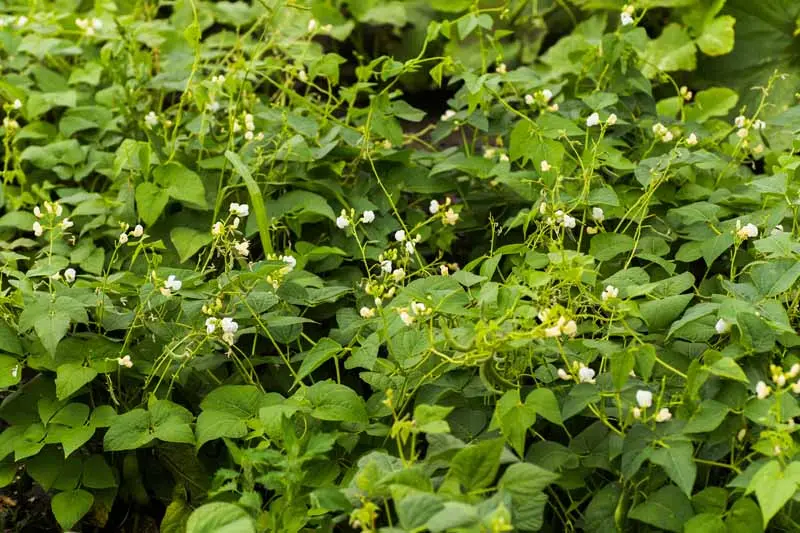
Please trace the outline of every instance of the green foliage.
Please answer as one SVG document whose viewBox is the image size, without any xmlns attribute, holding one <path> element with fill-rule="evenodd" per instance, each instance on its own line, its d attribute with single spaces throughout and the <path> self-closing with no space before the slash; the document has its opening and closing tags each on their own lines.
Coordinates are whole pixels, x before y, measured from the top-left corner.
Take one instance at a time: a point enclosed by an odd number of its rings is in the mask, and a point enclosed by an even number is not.
<svg viewBox="0 0 800 533">
<path fill-rule="evenodd" d="M 23 531 L 30 523 L 63 530 L 155 528 L 168 532 L 432 531 L 753 532 L 797 529 L 800 476 L 795 420 L 800 414 L 800 240 L 800 106 L 795 106 L 798 9 L 793 2 L 651 0 L 627 6 L 608 1 L 541 2 L 383 1 L 109 2 L 10 2 L 0 18 L 3 185 L 0 201 L 0 485 L 20 501 L 0 501 L 3 528 Z M 43 494 L 46 510 L 13 504 Z"/>
</svg>

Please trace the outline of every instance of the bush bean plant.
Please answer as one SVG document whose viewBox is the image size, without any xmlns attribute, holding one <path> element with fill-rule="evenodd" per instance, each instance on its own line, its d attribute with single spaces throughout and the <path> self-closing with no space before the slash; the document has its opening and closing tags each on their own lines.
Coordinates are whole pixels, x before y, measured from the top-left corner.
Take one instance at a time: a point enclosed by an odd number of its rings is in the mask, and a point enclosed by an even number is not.
<svg viewBox="0 0 800 533">
<path fill-rule="evenodd" d="M 2 175 L 0 232 L 0 520 L 5 531 L 321 532 L 637 532 L 740 533 L 800 530 L 800 447 L 794 418 L 800 416 L 800 155 L 800 107 L 796 106 L 799 5 L 789 0 L 618 1 L 473 0 L 391 1 L 28 0 L 5 2 L 0 20 Z"/>
</svg>

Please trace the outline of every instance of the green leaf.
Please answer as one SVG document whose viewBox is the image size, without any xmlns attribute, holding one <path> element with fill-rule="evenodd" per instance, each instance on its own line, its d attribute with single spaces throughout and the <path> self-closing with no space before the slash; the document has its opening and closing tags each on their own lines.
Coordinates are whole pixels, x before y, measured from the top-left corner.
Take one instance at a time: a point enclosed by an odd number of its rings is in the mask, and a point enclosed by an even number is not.
<svg viewBox="0 0 800 533">
<path fill-rule="evenodd" d="M 341 345 L 328 337 L 324 337 L 318 341 L 316 345 L 311 349 L 301 354 L 302 362 L 299 370 L 297 371 L 296 382 L 300 381 L 309 375 L 327 361 L 340 353 L 343 349 Z"/>
<path fill-rule="evenodd" d="M 236 153 L 230 151 L 226 151 L 225 156 L 231 163 L 236 171 L 242 178 L 245 182 L 256 219 L 263 249 L 266 255 L 273 253 L 270 230 L 270 225 L 260 188 L 252 176 L 249 170 Z"/>
<path fill-rule="evenodd" d="M 686 433 L 703 433 L 712 431 L 720 425 L 730 410 L 728 406 L 720 402 L 713 400 L 705 400 L 699 405 L 698 409 L 689 420 L 683 430 Z"/>
<path fill-rule="evenodd" d="M 609 233 L 601 233 L 593 237 L 590 244 L 589 254 L 593 256 L 599 261 L 603 262 L 612 259 L 620 254 L 632 251 L 635 245 L 634 239 L 628 235 L 608 232 Z"/>
<path fill-rule="evenodd" d="M 135 409 L 118 416 L 113 420 L 104 438 L 104 449 L 107 451 L 119 451 L 136 449 L 144 446 L 153 440 L 154 436 L 150 432 L 150 416 L 148 412 L 143 409 Z"/>
<path fill-rule="evenodd" d="M 766 527 L 769 522 L 777 513 L 796 493 L 800 479 L 800 462 L 793 462 L 783 469 L 777 460 L 771 460 L 760 468 L 752 478 L 747 488 L 747 494 L 754 491 L 763 515 L 763 526 Z"/>
<path fill-rule="evenodd" d="M 729 15 L 726 15 L 715 18 L 710 24 L 705 25 L 702 33 L 697 40 L 697 45 L 705 55 L 716 56 L 726 54 L 732 51 L 734 46 L 734 26 L 736 22 L 735 18 Z"/>
<path fill-rule="evenodd" d="M 721 515 L 706 513 L 701 513 L 691 518 L 684 527 L 684 533 L 726 533 L 726 526 Z"/>
<path fill-rule="evenodd" d="M 458 451 L 451 461 L 450 466 L 450 472 L 467 490 L 473 490 L 489 486 L 494 480 L 500 464 L 500 456 L 503 450 L 504 443 L 503 439 L 492 439 L 469 446 Z"/>
<path fill-rule="evenodd" d="M 168 193 L 171 198 L 187 204 L 191 206 L 203 209 L 207 207 L 205 188 L 199 175 L 195 172 L 178 163 L 173 161 L 157 167 L 153 171 L 153 176 L 156 182 Z"/>
<path fill-rule="evenodd" d="M 694 296 L 693 294 L 681 294 L 646 302 L 639 305 L 639 309 L 644 319 L 648 326 L 649 331 L 653 332 L 666 330 L 682 313 Z"/>
<path fill-rule="evenodd" d="M 255 523 L 245 510 L 235 504 L 223 502 L 212 502 L 201 506 L 193 511 L 189 517 L 186 527 L 186 533 L 256 533 Z"/>
<path fill-rule="evenodd" d="M 684 524 L 694 515 L 690 501 L 680 489 L 673 485 L 668 485 L 648 496 L 644 502 L 639 504 L 631 510 L 628 516 L 633 519 L 652 525 L 658 528 L 677 533 L 682 533 Z"/>
<path fill-rule="evenodd" d="M 210 231 L 200 231 L 192 228 L 179 226 L 172 229 L 170 233 L 170 239 L 178 252 L 181 263 L 185 261 L 194 255 L 201 249 L 212 241 L 212 236 Z"/>
<path fill-rule="evenodd" d="M 85 516 L 91 508 L 94 502 L 94 496 L 90 493 L 86 491 L 78 489 L 58 493 L 51 499 L 51 507 L 57 521 L 65 530 L 69 530 Z"/>
<path fill-rule="evenodd" d="M 223 437 L 234 438 L 244 437 L 248 432 L 247 421 L 257 416 L 260 407 L 265 399 L 264 395 L 257 387 L 249 385 L 224 385 L 213 390 L 204 398 L 200 405 L 202 411 L 198 417 L 196 425 L 197 443 L 197 448 L 201 447 L 205 442 Z"/>
<path fill-rule="evenodd" d="M 615 483 L 610 483 L 595 493 L 584 513 L 584 517 L 585 530 L 594 533 L 618 533 L 616 522 L 616 513 L 622 493 L 619 484 Z"/>
<path fill-rule="evenodd" d="M 83 466 L 82 485 L 88 488 L 97 489 L 102 489 L 116 487 L 117 483 L 112 469 L 106 462 L 103 456 L 95 453 L 86 459 Z"/>
<path fill-rule="evenodd" d="M 528 431 L 533 425 L 536 419 L 536 412 L 534 408 L 521 402 L 518 389 L 510 389 L 498 400 L 495 410 L 492 427 L 499 426 L 501 431 L 518 455 L 523 456 L 525 452 L 525 439 Z"/>
<path fill-rule="evenodd" d="M 56 310 L 52 305 L 47 312 L 35 318 L 33 325 L 34 329 L 46 350 L 54 356 L 59 342 L 66 334 L 69 329 L 70 321 L 70 316 L 67 312 Z"/>
<path fill-rule="evenodd" d="M 722 357 L 707 368 L 713 375 L 745 383 L 750 383 L 742 368 L 730 357 Z"/>
<path fill-rule="evenodd" d="M 151 182 L 143 182 L 136 187 L 135 194 L 136 205 L 139 216 L 147 226 L 152 226 L 157 220 L 163 211 L 169 200 L 169 193 Z"/>
<path fill-rule="evenodd" d="M 65 399 L 72 395 L 85 385 L 91 382 L 99 373 L 94 368 L 82 366 L 81 364 L 69 363 L 68 364 L 60 365 L 57 370 L 57 376 L 55 381 L 56 387 L 56 395 L 59 400 Z"/>
<path fill-rule="evenodd" d="M 726 521 L 727 533 L 762 533 L 763 531 L 761 511 L 758 506 L 752 499 L 745 497 L 741 497 L 734 503 L 729 512 Z"/>
<path fill-rule="evenodd" d="M 430 434 L 449 433 L 450 429 L 449 425 L 446 420 L 447 416 L 452 412 L 453 407 L 420 404 L 415 406 L 413 419 L 419 431 Z"/>
<path fill-rule="evenodd" d="M 691 442 L 675 442 L 669 444 L 669 447 L 665 447 L 654 450 L 650 457 L 650 461 L 655 464 L 662 466 L 667 474 L 684 493 L 687 497 L 691 496 L 692 490 L 696 476 L 697 471 L 696 466 L 693 460 L 693 447 Z"/>
<path fill-rule="evenodd" d="M 694 103 L 686 108 L 686 121 L 704 122 L 712 117 L 725 117 L 734 107 L 738 101 L 738 93 L 728 88 L 715 87 L 698 92 L 695 96 Z"/>
<path fill-rule="evenodd" d="M 444 508 L 444 504 L 441 502 L 440 498 L 433 494 L 421 492 L 415 492 L 405 497 L 396 504 L 397 513 L 401 526 L 405 529 L 410 531 L 422 527 L 427 521 Z"/>
<path fill-rule="evenodd" d="M 673 22 L 666 27 L 658 38 L 647 43 L 646 49 L 643 55 L 645 62 L 642 69 L 644 74 L 649 77 L 653 77 L 657 72 L 670 72 L 682 70 L 694 70 L 696 66 L 696 56 L 694 43 L 684 27 Z"/>
<path fill-rule="evenodd" d="M 353 390 L 345 386 L 330 382 L 319 382 L 305 389 L 305 397 L 312 405 L 312 416 L 322 420 L 367 423 L 368 417 L 364 400 Z"/>
<path fill-rule="evenodd" d="M 14 357 L 4 355 L 0 355 L 0 388 L 7 388 L 17 384 L 20 382 L 22 373 L 22 364 Z"/>
<path fill-rule="evenodd" d="M 551 389 L 547 388 L 538 388 L 531 391 L 525 399 L 525 405 L 533 408 L 536 413 L 552 423 L 560 425 L 563 425 L 563 419 L 559 405 L 555 395 Z"/>
</svg>

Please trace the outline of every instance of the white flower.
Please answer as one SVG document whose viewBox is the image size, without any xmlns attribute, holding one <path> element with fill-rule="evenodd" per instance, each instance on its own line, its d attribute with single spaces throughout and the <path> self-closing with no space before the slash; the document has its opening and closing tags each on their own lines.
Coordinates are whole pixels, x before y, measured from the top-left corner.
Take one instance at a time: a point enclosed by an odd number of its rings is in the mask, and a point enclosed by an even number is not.
<svg viewBox="0 0 800 533">
<path fill-rule="evenodd" d="M 623 11 L 620 15 L 620 21 L 623 27 L 634 23 L 634 21 L 633 17 L 629 14 Z"/>
<path fill-rule="evenodd" d="M 424 303 L 418 302 L 412 302 L 411 304 L 411 308 L 412 312 L 416 315 L 420 315 L 425 313 L 426 309 L 427 309 Z"/>
<path fill-rule="evenodd" d="M 222 235 L 224 227 L 222 223 L 222 222 L 217 221 L 212 227 L 211 232 L 213 236 L 217 237 L 221 235 Z"/>
<path fill-rule="evenodd" d="M 407 326 L 408 326 L 412 325 L 414 321 L 414 317 L 409 314 L 406 310 L 402 310 L 399 314 L 401 321 Z"/>
<path fill-rule="evenodd" d="M 400 268 L 396 269 L 392 272 L 392 277 L 393 277 L 395 281 L 399 282 L 400 281 L 405 277 L 405 273 L 404 269 Z"/>
<path fill-rule="evenodd" d="M 531 105 L 533 104 L 535 100 L 533 96 L 530 94 L 526 94 L 524 97 L 524 101 L 527 105 Z"/>
<path fill-rule="evenodd" d="M 316 29 L 317 25 L 317 21 L 313 18 L 311 18 L 308 23 L 307 30 L 310 33 L 314 31 Z"/>
<path fill-rule="evenodd" d="M 13 103 L 13 108 L 17 110 L 20 109 L 21 109 L 22 105 L 21 101 L 19 99 L 15 99 Z"/>
<path fill-rule="evenodd" d="M 618 297 L 619 292 L 618 288 L 611 285 L 608 285 L 605 289 L 601 295 L 601 299 L 604 301 L 614 298 Z"/>
<path fill-rule="evenodd" d="M 747 129 L 745 128 L 740 128 L 736 133 L 736 134 L 739 138 L 743 138 L 747 137 L 749 133 Z"/>
<path fill-rule="evenodd" d="M 375 219 L 376 217 L 373 211 L 369 210 L 365 210 L 367 211 L 364 211 L 361 218 L 361 222 L 367 224 L 372 223 Z"/>
<path fill-rule="evenodd" d="M 169 275 L 167 279 L 164 282 L 164 288 L 165 288 L 171 291 L 176 291 L 180 290 L 182 286 L 182 282 L 177 279 L 175 275 Z"/>
<path fill-rule="evenodd" d="M 342 210 L 340 216 L 338 216 L 335 222 L 337 227 L 340 229 L 344 229 L 349 226 L 349 221 L 346 215 L 346 214 L 345 210 Z"/>
<path fill-rule="evenodd" d="M 636 394 L 636 400 L 639 407 L 644 408 L 648 408 L 652 406 L 653 395 L 652 392 L 645 390 L 638 390 Z"/>
<path fill-rule="evenodd" d="M 253 131 L 255 128 L 253 120 L 254 120 L 253 115 L 249 113 L 248 113 L 244 115 L 245 128 L 249 131 Z"/>
<path fill-rule="evenodd" d="M 39 222 L 36 220 L 33 224 L 32 228 L 34 233 L 36 237 L 40 237 L 43 233 L 43 228 Z"/>
<path fill-rule="evenodd" d="M 540 168 L 542 172 L 547 172 L 551 169 L 551 165 L 546 161 L 548 160 L 542 160 L 540 164 Z"/>
<path fill-rule="evenodd" d="M 458 222 L 459 218 L 459 214 L 455 212 L 451 207 L 445 213 L 443 218 L 442 223 L 446 225 L 454 225 Z"/>
<path fill-rule="evenodd" d="M 593 209 L 592 207 L 592 212 L 591 216 L 593 220 L 599 223 L 603 222 L 605 217 L 603 209 L 599 207 L 594 207 Z"/>
<path fill-rule="evenodd" d="M 130 356 L 128 355 L 123 356 L 125 357 L 119 358 L 117 360 L 119 366 L 123 366 L 127 368 L 132 368 L 133 364 L 133 363 Z"/>
<path fill-rule="evenodd" d="M 618 119 L 617 115 L 613 113 L 608 116 L 606 123 L 608 126 L 612 126 L 616 124 Z"/>
<path fill-rule="evenodd" d="M 360 309 L 359 313 L 362 318 L 368 319 L 374 317 L 375 313 L 375 310 L 371 308 L 365 306 Z"/>
<path fill-rule="evenodd" d="M 496 72 L 499 74 L 506 74 L 507 72 L 507 67 L 505 63 L 500 63 L 496 68 Z"/>
<path fill-rule="evenodd" d="M 668 408 L 661 408 L 658 412 L 655 417 L 655 421 L 658 423 L 669 421 L 672 417 L 672 415 Z"/>
<path fill-rule="evenodd" d="M 147 127 L 151 128 L 157 125 L 158 123 L 158 118 L 155 113 L 154 111 L 151 111 L 146 115 L 144 120 Z"/>
<path fill-rule="evenodd" d="M 595 383 L 595 377 L 596 373 L 593 369 L 582 364 L 581 365 L 578 371 L 578 375 L 580 383 Z"/>
<path fill-rule="evenodd" d="M 40 209 L 38 205 L 33 208 L 33 213 L 36 218 L 41 218 L 42 216 L 41 210 Z"/>
<path fill-rule="evenodd" d="M 286 263 L 289 268 L 290 271 L 294 269 L 296 267 L 297 261 L 295 257 L 288 255 L 283 255 L 285 256 L 281 256 L 281 260 L 285 263 Z"/>
<path fill-rule="evenodd" d="M 17 18 L 16 25 L 19 28 L 25 26 L 29 20 L 28 17 L 23 15 Z"/>
<path fill-rule="evenodd" d="M 234 247 L 239 255 L 245 257 L 249 255 L 249 248 L 250 242 L 247 240 L 242 240 L 244 241 L 234 243 Z"/>
<path fill-rule="evenodd" d="M 569 320 L 561 327 L 562 333 L 563 333 L 571 337 L 575 336 L 577 332 L 577 326 L 575 320 Z"/>
<path fill-rule="evenodd" d="M 60 217 L 62 215 L 63 211 L 63 206 L 57 202 L 54 204 L 52 204 L 55 211 L 56 216 Z"/>
<path fill-rule="evenodd" d="M 567 380 L 571 380 L 572 378 L 573 377 L 562 368 L 557 369 L 557 374 L 559 378 L 566 381 Z"/>
<path fill-rule="evenodd" d="M 545 336 L 550 338 L 555 337 L 560 337 L 562 333 L 561 330 L 561 326 L 557 325 L 553 326 L 545 329 L 544 332 Z"/>
<path fill-rule="evenodd" d="M 232 334 L 237 332 L 239 327 L 238 323 L 234 319 L 229 317 L 225 317 L 220 320 L 219 324 L 222 329 L 224 333 Z"/>
<path fill-rule="evenodd" d="M 388 260 L 383 260 L 380 262 L 381 270 L 386 273 L 391 273 L 393 268 L 392 261 Z"/>
<path fill-rule="evenodd" d="M 448 109 L 441 117 L 442 122 L 443 121 L 448 121 L 454 117 L 455 117 L 456 113 L 454 110 Z"/>
<path fill-rule="evenodd" d="M 497 151 L 496 148 L 492 147 L 486 147 L 485 149 L 484 147 L 483 157 L 487 159 L 491 159 L 495 156 Z"/>
<path fill-rule="evenodd" d="M 503 162 L 507 162 L 510 161 L 509 156 L 505 153 L 501 153 L 499 156 L 499 161 Z"/>
<path fill-rule="evenodd" d="M 762 120 L 761 121 L 760 119 L 753 122 L 753 128 L 757 130 L 762 130 L 766 127 L 766 123 Z"/>
<path fill-rule="evenodd" d="M 564 214 L 563 217 L 562 221 L 562 225 L 566 228 L 574 228 L 576 225 L 576 220 L 575 218 L 570 216 L 571 215 Z"/>
<path fill-rule="evenodd" d="M 668 130 L 667 130 L 661 138 L 662 142 L 666 143 L 672 141 L 674 137 L 672 132 Z"/>
<path fill-rule="evenodd" d="M 756 385 L 755 391 L 758 399 L 764 399 L 768 397 L 772 389 L 763 381 L 759 381 Z"/>
<path fill-rule="evenodd" d="M 742 115 L 740 115 L 735 118 L 734 123 L 737 128 L 744 128 L 746 123 L 746 117 Z"/>
<path fill-rule="evenodd" d="M 543 98 L 546 103 L 550 101 L 552 99 L 553 95 L 552 91 L 548 89 L 543 89 L 541 94 Z"/>
<path fill-rule="evenodd" d="M 406 234 L 404 230 L 398 230 L 394 233 L 394 237 L 397 242 L 402 242 L 406 240 Z"/>
<path fill-rule="evenodd" d="M 126 244 L 128 242 L 129 238 L 127 234 L 128 233 L 122 232 L 119 236 L 118 240 L 120 245 L 121 243 L 122 245 Z"/>
<path fill-rule="evenodd" d="M 434 199 L 430 201 L 429 207 L 428 209 L 430 214 L 437 214 L 440 209 L 440 205 L 438 201 Z"/>
<path fill-rule="evenodd" d="M 103 25 L 102 20 L 101 20 L 97 18 L 92 18 L 91 20 L 91 24 L 93 28 L 97 30 L 101 29 Z"/>
<path fill-rule="evenodd" d="M 144 233 L 144 229 L 142 225 L 138 224 L 137 224 L 131 234 L 133 237 L 137 238 L 142 237 Z"/>
<path fill-rule="evenodd" d="M 450 274 L 449 269 L 447 265 L 440 265 L 440 275 L 444 276 L 448 276 Z"/>
<path fill-rule="evenodd" d="M 788 373 L 787 372 L 788 377 L 793 378 L 800 374 L 800 363 L 797 363 L 793 364 Z"/>
<path fill-rule="evenodd" d="M 67 283 L 73 283 L 76 277 L 76 272 L 74 268 L 67 268 L 64 272 L 64 278 Z"/>
<path fill-rule="evenodd" d="M 223 85 L 225 83 L 226 79 L 224 75 L 216 75 L 212 76 L 211 81 L 219 86 Z"/>
<path fill-rule="evenodd" d="M 783 387 L 785 385 L 786 381 L 786 377 L 782 374 L 778 374 L 774 376 L 773 375 L 773 380 L 779 387 Z"/>
<path fill-rule="evenodd" d="M 245 140 L 249 141 L 253 140 L 254 136 L 253 132 L 251 131 L 246 131 L 244 135 Z"/>
<path fill-rule="evenodd" d="M 598 125 L 600 122 L 599 114 L 597 112 L 593 112 L 586 120 L 586 126 L 588 127 L 592 127 Z"/>
<path fill-rule="evenodd" d="M 758 227 L 751 223 L 749 223 L 737 230 L 737 235 L 740 239 L 745 240 L 749 238 L 753 238 L 758 236 L 759 232 Z"/>
<path fill-rule="evenodd" d="M 640 419 L 642 414 L 641 409 L 638 407 L 633 407 L 632 412 L 633 418 L 636 419 Z"/>
<path fill-rule="evenodd" d="M 229 209 L 230 213 L 240 217 L 245 217 L 249 215 L 249 208 L 248 204 L 239 204 L 234 202 L 230 204 Z"/>
<path fill-rule="evenodd" d="M 66 218 L 62 220 L 60 224 L 63 230 L 66 230 L 74 226 L 74 223 L 68 218 Z"/>
<path fill-rule="evenodd" d="M 721 318 L 715 323 L 715 331 L 721 335 L 726 333 L 731 330 L 731 326 L 728 322 Z"/>
<path fill-rule="evenodd" d="M 213 334 L 216 329 L 217 326 L 219 321 L 218 319 L 213 317 L 210 317 L 206 319 L 205 324 L 207 334 Z"/>
<path fill-rule="evenodd" d="M 407 241 L 404 245 L 405 249 L 408 254 L 414 254 L 415 250 L 415 243 L 411 241 Z"/>
<path fill-rule="evenodd" d="M 687 137 L 686 141 L 687 145 L 693 146 L 697 144 L 698 143 L 698 139 L 695 133 L 693 132 Z"/>
</svg>

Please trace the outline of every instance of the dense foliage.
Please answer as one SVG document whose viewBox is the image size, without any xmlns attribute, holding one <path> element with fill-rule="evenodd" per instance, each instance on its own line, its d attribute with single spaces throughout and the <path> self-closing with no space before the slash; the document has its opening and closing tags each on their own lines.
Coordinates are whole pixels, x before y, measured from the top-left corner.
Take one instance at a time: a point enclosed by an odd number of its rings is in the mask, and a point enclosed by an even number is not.
<svg viewBox="0 0 800 533">
<path fill-rule="evenodd" d="M 628 5 L 612 0 L 385 1 L 28 0 L 5 3 L 0 23 L 3 182 L 0 210 L 0 521 L 8 531 L 306 532 L 536 531 L 740 533 L 800 530 L 800 447 L 793 418 L 800 415 L 800 173 L 799 38 L 800 4 L 792 0 L 651 0 Z"/>
</svg>

